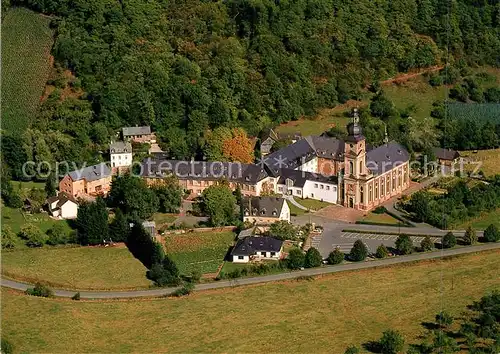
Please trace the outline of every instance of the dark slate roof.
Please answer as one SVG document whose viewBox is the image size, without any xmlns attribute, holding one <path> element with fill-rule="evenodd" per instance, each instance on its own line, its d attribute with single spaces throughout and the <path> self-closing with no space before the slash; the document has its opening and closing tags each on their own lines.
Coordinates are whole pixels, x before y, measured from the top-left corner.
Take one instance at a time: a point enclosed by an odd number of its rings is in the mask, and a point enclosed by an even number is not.
<svg viewBox="0 0 500 354">
<path fill-rule="evenodd" d="M 460 157 L 460 156 L 459 152 L 454 150 L 435 147 L 437 148 L 433 148 L 433 151 L 435 155 L 438 159 L 445 160 L 455 160 L 455 159 Z"/>
<path fill-rule="evenodd" d="M 335 138 L 320 136 L 308 136 L 305 138 L 311 146 L 315 151 L 317 156 L 322 158 L 339 160 L 342 161 L 344 160 L 344 154 L 345 146 L 344 141 Z"/>
<path fill-rule="evenodd" d="M 73 203 L 78 204 L 76 199 L 72 196 L 64 192 L 60 192 L 57 196 L 51 197 L 47 199 L 47 202 L 51 210 L 56 210 L 58 209 L 68 201 L 75 202 Z M 57 201 L 57 203 L 54 208 L 51 208 L 51 204 Z"/>
<path fill-rule="evenodd" d="M 119 142 L 114 142 L 110 144 L 110 153 L 116 153 L 114 154 L 125 153 L 131 153 L 132 151 L 132 147 L 131 143 L 118 141 Z"/>
<path fill-rule="evenodd" d="M 122 128 L 123 136 L 130 136 L 143 135 L 147 135 L 151 134 L 151 130 L 150 126 L 143 126 L 139 127 L 126 127 Z"/>
<path fill-rule="evenodd" d="M 274 217 L 278 218 L 280 216 L 282 208 L 285 202 L 285 199 L 276 197 L 265 196 L 263 197 L 251 197 L 243 198 L 242 204 L 244 211 L 244 215 L 247 216 L 251 215 L 253 216 L 270 217 Z"/>
<path fill-rule="evenodd" d="M 373 174 L 378 175 L 382 174 L 408 161 L 409 159 L 409 154 L 407 150 L 399 144 L 395 142 L 389 142 L 389 143 L 382 145 L 367 152 L 366 157 L 366 166 Z"/>
<path fill-rule="evenodd" d="M 231 252 L 231 255 L 238 256 L 248 256 L 256 254 L 258 252 L 278 252 L 282 249 L 283 241 L 270 237 L 255 237 L 251 236 L 239 240 Z"/>
<path fill-rule="evenodd" d="M 111 176 L 111 170 L 105 163 L 101 163 L 96 165 L 86 167 L 82 169 L 73 171 L 68 173 L 73 181 L 77 181 L 83 179 L 87 181 L 92 181 L 100 179 L 106 177 Z"/>
<path fill-rule="evenodd" d="M 265 162 L 272 170 L 283 168 L 295 168 L 315 158 L 315 151 L 311 146 L 306 139 L 302 139 L 291 145 L 285 147 L 265 157 Z"/>
<path fill-rule="evenodd" d="M 335 176 L 324 176 L 320 174 L 289 169 L 281 169 L 277 175 L 281 176 L 280 177 L 278 183 L 284 185 L 287 179 L 291 179 L 294 183 L 293 182 L 293 187 L 302 188 L 307 180 L 312 181 L 319 181 L 317 182 L 336 184 L 338 183 L 338 178 Z"/>
<path fill-rule="evenodd" d="M 160 158 L 148 158 L 143 161 L 142 166 L 141 177 L 160 178 L 173 174 L 180 179 L 205 180 L 218 180 L 222 178 L 230 181 L 249 184 L 255 184 L 269 175 L 260 165 L 225 162 L 192 161 L 172 160 L 168 160 Z"/>
</svg>

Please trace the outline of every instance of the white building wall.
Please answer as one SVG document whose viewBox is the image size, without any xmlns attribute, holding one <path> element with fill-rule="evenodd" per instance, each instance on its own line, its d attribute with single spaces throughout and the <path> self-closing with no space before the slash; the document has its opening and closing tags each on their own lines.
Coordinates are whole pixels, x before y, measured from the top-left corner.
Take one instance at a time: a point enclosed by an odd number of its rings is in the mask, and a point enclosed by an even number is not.
<svg viewBox="0 0 500 354">
<path fill-rule="evenodd" d="M 315 157 L 313 159 L 301 165 L 294 169 L 297 170 L 309 172 L 316 173 L 318 170 L 318 159 L 319 158 Z"/>
<path fill-rule="evenodd" d="M 234 256 L 233 254 L 233 260 L 231 260 L 235 263 L 248 263 L 250 259 L 249 260 L 249 256 Z M 241 259 L 239 259 L 239 257 L 244 257 Z"/>
<path fill-rule="evenodd" d="M 132 153 L 112 153 L 111 156 L 111 167 L 126 167 L 132 165 Z"/>
<path fill-rule="evenodd" d="M 313 181 L 307 180 L 304 185 L 303 192 L 303 198 L 308 198 L 318 200 L 322 200 L 326 202 L 333 203 L 337 203 L 338 199 L 338 188 L 337 184 L 320 182 L 318 181 Z"/>
<path fill-rule="evenodd" d="M 287 202 L 285 201 L 284 201 L 279 219 L 282 220 L 290 222 L 290 209 Z"/>
<path fill-rule="evenodd" d="M 72 219 L 77 217 L 78 208 L 77 204 L 70 201 L 68 201 L 62 205 L 60 209 L 61 209 L 61 214 L 60 216 L 65 219 Z"/>
</svg>

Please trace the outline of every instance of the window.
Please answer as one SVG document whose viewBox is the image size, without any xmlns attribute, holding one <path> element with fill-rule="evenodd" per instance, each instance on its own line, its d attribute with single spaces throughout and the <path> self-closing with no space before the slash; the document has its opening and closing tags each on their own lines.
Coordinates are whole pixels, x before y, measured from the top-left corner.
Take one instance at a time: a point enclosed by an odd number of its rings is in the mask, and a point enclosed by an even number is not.
<svg viewBox="0 0 500 354">
<path fill-rule="evenodd" d="M 385 188 L 383 187 L 385 187 L 385 183 L 384 179 L 381 179 L 381 185 L 380 183 L 381 188 L 381 192 L 380 193 L 381 197 L 383 197 L 385 193 L 384 192 Z"/>
<path fill-rule="evenodd" d="M 273 257 L 277 254 L 275 252 L 271 252 L 271 257 Z"/>
<path fill-rule="evenodd" d="M 314 194 L 312 192 L 311 194 L 311 198 L 314 198 Z"/>
<path fill-rule="evenodd" d="M 369 189 L 369 202 L 371 202 L 373 198 L 372 199 L 373 193 L 372 195 L 373 190 L 372 192 L 372 187 L 370 184 Z"/>
<path fill-rule="evenodd" d="M 386 195 L 390 193 L 390 178 L 389 175 L 386 179 L 387 183 L 386 181 Z"/>
<path fill-rule="evenodd" d="M 320 189 L 324 189 L 324 185 L 320 185 Z"/>
<path fill-rule="evenodd" d="M 335 192 L 337 191 L 337 187 L 335 185 L 333 188 L 334 193 Z"/>
<path fill-rule="evenodd" d="M 330 186 L 326 186 L 326 190 L 330 190 Z"/>
<path fill-rule="evenodd" d="M 283 187 L 278 187 L 278 192 L 283 192 Z"/>
<path fill-rule="evenodd" d="M 360 200 L 362 204 L 364 201 L 364 188 L 362 187 L 360 187 Z"/>
<path fill-rule="evenodd" d="M 239 260 L 243 260 L 244 258 L 244 256 L 238 256 L 238 258 Z"/>
<path fill-rule="evenodd" d="M 318 188 L 318 184 L 314 184 L 314 188 Z"/>
<path fill-rule="evenodd" d="M 301 190 L 296 190 L 296 193 L 297 195 L 301 195 L 302 194 Z"/>
<path fill-rule="evenodd" d="M 379 198 L 378 189 L 378 180 L 375 185 L 375 199 L 377 200 Z"/>
<path fill-rule="evenodd" d="M 265 257 L 266 256 L 266 252 L 261 252 L 261 256 Z"/>
<path fill-rule="evenodd" d="M 363 171 L 363 161 L 360 161 L 359 164 L 359 173 L 362 173 Z"/>
<path fill-rule="evenodd" d="M 350 161 L 349 164 L 349 174 L 354 174 L 354 166 L 352 161 Z"/>
<path fill-rule="evenodd" d="M 393 174 L 392 181 L 392 190 L 394 191 L 396 187 L 396 176 L 397 175 Z"/>
</svg>

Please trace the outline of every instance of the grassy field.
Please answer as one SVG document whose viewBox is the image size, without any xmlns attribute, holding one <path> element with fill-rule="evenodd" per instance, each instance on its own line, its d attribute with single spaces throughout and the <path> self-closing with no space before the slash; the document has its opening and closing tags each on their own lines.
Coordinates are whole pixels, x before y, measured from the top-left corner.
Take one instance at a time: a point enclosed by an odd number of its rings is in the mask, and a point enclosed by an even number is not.
<svg viewBox="0 0 500 354">
<path fill-rule="evenodd" d="M 398 225 L 398 220 L 391 216 L 385 213 L 381 214 L 377 214 L 372 212 L 370 212 L 359 221 L 378 223 L 381 223 L 394 225 Z"/>
<path fill-rule="evenodd" d="M 55 287 L 59 287 L 75 289 L 127 289 L 148 287 L 151 283 L 145 276 L 146 268 L 130 254 L 127 248 L 109 247 L 95 247 L 53 248 L 45 247 L 41 249 L 26 249 L 7 252 L 2 252 L 2 274 L 13 278 L 32 282 L 39 281 L 50 284 Z"/>
<path fill-rule="evenodd" d="M 464 223 L 456 227 L 458 229 L 466 229 L 469 225 L 478 230 L 482 230 L 486 229 L 489 225 L 493 224 L 500 228 L 500 209 L 498 209 L 493 211 L 485 213 L 478 217 L 474 219 Z"/>
<path fill-rule="evenodd" d="M 68 233 L 72 231 L 67 221 L 63 220 L 56 220 L 52 219 L 45 213 L 35 214 L 31 214 L 23 213 L 18 209 L 13 209 L 8 207 L 2 206 L 1 209 L 1 216 L 2 226 L 6 225 L 10 226 L 12 230 L 16 233 L 20 231 L 21 227 L 26 224 L 30 223 L 40 228 L 44 233 L 51 228 L 56 224 L 60 224 L 63 225 Z"/>
<path fill-rule="evenodd" d="M 426 262 L 394 267 L 342 273 L 326 276 L 310 281 L 289 281 L 195 293 L 187 297 L 129 301 L 76 301 L 30 297 L 2 290 L 2 336 L 11 342 L 17 352 L 244 352 L 267 351 L 268 347 L 256 346 L 256 338 L 262 343 L 276 343 L 273 352 L 329 352 L 342 353 L 347 346 L 378 339 L 383 331 L 390 328 L 400 330 L 408 343 L 415 343 L 426 330 L 420 324 L 426 321 L 434 321 L 435 314 L 444 309 L 457 316 L 473 301 L 477 300 L 488 291 L 500 288 L 497 271 L 500 266 L 500 252 L 494 252 L 469 255 L 442 261 Z"/>
<path fill-rule="evenodd" d="M 169 235 L 165 236 L 165 245 L 167 253 L 176 263 L 182 273 L 186 274 L 194 270 L 199 270 L 203 273 L 214 273 L 222 263 L 226 254 L 234 239 L 234 233 L 230 232 L 195 232 L 191 233 L 175 235 Z"/>
<path fill-rule="evenodd" d="M 38 104 L 50 71 L 50 51 L 53 41 L 53 34 L 49 26 L 50 19 L 23 8 L 12 8 L 7 13 L 2 24 L 2 128 L 8 131 L 21 132 L 25 129 L 36 114 Z"/>
<path fill-rule="evenodd" d="M 323 202 L 318 200 L 312 199 L 302 199 L 296 198 L 298 199 L 295 199 L 298 203 L 307 208 L 315 211 L 326 207 L 332 205 L 331 203 Z"/>
<path fill-rule="evenodd" d="M 157 226 L 168 223 L 173 223 L 177 217 L 176 215 L 163 213 L 155 213 L 153 216 L 153 220 L 154 220 Z"/>
<path fill-rule="evenodd" d="M 466 159 L 474 163 L 464 165 L 465 170 L 472 171 L 479 167 L 480 170 L 484 172 L 485 176 L 492 176 L 496 174 L 500 174 L 500 149 L 492 149 L 488 150 L 478 150 L 476 154 L 471 151 L 464 151 L 460 152 L 461 156 Z M 480 165 L 476 164 L 480 161 Z M 476 173 L 479 171 L 475 171 Z"/>
<path fill-rule="evenodd" d="M 290 209 L 290 214 L 295 216 L 299 216 L 304 214 L 308 211 L 299 208 L 290 202 L 288 200 L 287 203 Z"/>
</svg>

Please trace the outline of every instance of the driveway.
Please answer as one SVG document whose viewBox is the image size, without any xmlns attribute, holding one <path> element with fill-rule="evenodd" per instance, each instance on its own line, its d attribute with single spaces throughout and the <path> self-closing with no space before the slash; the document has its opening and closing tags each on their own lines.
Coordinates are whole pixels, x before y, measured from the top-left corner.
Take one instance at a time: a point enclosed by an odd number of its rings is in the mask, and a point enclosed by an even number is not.
<svg viewBox="0 0 500 354">
<path fill-rule="evenodd" d="M 433 259 L 438 259 L 444 257 L 490 250 L 500 249 L 500 243 L 494 243 L 475 246 L 444 250 L 439 252 L 419 253 L 401 257 L 396 257 L 380 260 L 375 260 L 363 262 L 313 268 L 302 271 L 289 272 L 258 277 L 244 278 L 228 281 L 222 281 L 204 284 L 199 284 L 194 287 L 196 291 L 234 287 L 234 286 L 247 285 L 277 281 L 287 280 L 307 276 L 313 276 L 355 270 L 387 266 L 404 263 Z M 155 297 L 164 296 L 169 294 L 176 290 L 176 288 L 160 288 L 156 289 L 118 292 L 119 291 L 80 291 L 80 295 L 82 299 L 103 299 L 126 298 Z M 32 285 L 1 278 L 1 286 L 9 288 L 23 291 L 32 286 Z M 58 297 L 72 297 L 76 291 L 61 290 L 57 289 L 53 293 Z"/>
</svg>

